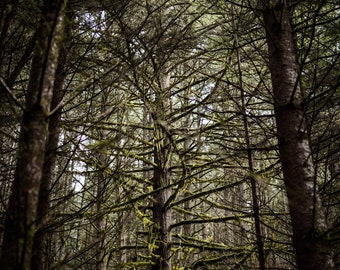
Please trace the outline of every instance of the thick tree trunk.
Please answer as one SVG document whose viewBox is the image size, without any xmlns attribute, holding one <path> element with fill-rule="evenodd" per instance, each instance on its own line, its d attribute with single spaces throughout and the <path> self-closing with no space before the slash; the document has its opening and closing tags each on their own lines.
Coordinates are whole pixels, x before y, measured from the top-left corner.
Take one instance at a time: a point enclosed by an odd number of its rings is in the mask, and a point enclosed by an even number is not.
<svg viewBox="0 0 340 270">
<path fill-rule="evenodd" d="M 293 232 L 293 240 L 299 269 L 317 270 L 324 269 L 335 269 L 330 249 L 323 235 L 327 228 L 317 188 L 316 178 L 309 141 L 305 116 L 302 104 L 302 95 L 299 83 L 293 38 L 286 1 L 277 1 L 267 1 L 268 5 L 264 11 L 264 21 L 266 30 L 269 53 L 269 62 L 275 101 L 275 111 L 280 155 L 291 216 Z"/>
<path fill-rule="evenodd" d="M 30 269 L 30 265 L 37 210 L 40 183 L 43 172 L 43 165 L 45 156 L 46 140 L 48 133 L 48 116 L 50 109 L 54 84 L 57 62 L 63 26 L 62 13 L 64 1 L 54 1 L 56 2 L 45 1 L 42 21 L 38 32 L 40 36 L 37 40 L 31 71 L 26 101 L 26 109 L 23 115 L 19 145 L 19 151 L 12 191 L 6 215 L 4 235 L 0 261 L 1 269 Z"/>
<path fill-rule="evenodd" d="M 45 228 L 48 212 L 50 208 L 50 196 L 53 179 L 53 174 L 56 162 L 59 137 L 61 128 L 61 119 L 62 107 L 59 106 L 64 94 L 63 88 L 67 73 L 66 70 L 66 65 L 70 48 L 70 44 L 69 40 L 71 35 L 71 28 L 69 24 L 65 33 L 65 38 L 69 42 L 64 42 L 60 52 L 60 55 L 56 72 L 56 80 L 54 85 L 53 96 L 51 106 L 52 109 L 59 107 L 50 118 L 49 121 L 48 137 L 46 147 L 46 152 L 42 176 L 39 193 L 39 197 L 37 211 L 37 231 L 34 237 L 33 250 L 31 264 L 31 269 L 38 270 L 48 269 L 47 263 L 45 243 L 46 233 Z M 68 12 L 67 23 L 70 24 L 71 17 L 70 12 Z"/>
</svg>

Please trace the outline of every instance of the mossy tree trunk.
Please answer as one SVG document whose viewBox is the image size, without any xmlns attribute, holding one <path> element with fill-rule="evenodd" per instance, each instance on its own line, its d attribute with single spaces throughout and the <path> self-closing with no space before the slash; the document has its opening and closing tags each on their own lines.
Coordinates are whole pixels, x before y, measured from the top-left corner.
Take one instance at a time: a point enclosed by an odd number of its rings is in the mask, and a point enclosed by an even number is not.
<svg viewBox="0 0 340 270">
<path fill-rule="evenodd" d="M 46 144 L 48 133 L 48 123 L 54 85 L 57 62 L 63 34 L 63 14 L 66 1 L 45 1 L 42 11 L 42 16 L 32 63 L 30 79 L 26 96 L 26 108 L 24 112 L 21 127 L 21 132 L 19 140 L 19 149 L 13 185 L 7 209 L 3 241 L 0 261 L 1 269 L 30 269 L 30 265 L 35 227 L 39 194 L 39 190 L 43 173 L 43 166 L 45 158 Z"/>
<path fill-rule="evenodd" d="M 153 189 L 159 191 L 154 194 L 153 213 L 153 220 L 155 224 L 151 239 L 155 246 L 153 249 L 153 263 L 152 270 L 171 270 L 171 262 L 170 258 L 171 254 L 171 238 L 170 227 L 172 219 L 171 210 L 168 205 L 171 193 L 170 184 L 170 166 L 171 162 L 172 148 L 168 130 L 167 116 L 170 111 L 170 92 L 169 88 L 170 82 L 170 75 L 168 74 L 161 77 L 160 89 L 158 93 L 156 93 L 155 108 L 156 110 L 153 116 L 154 124 L 154 160 L 155 166 L 153 172 Z"/>
</svg>

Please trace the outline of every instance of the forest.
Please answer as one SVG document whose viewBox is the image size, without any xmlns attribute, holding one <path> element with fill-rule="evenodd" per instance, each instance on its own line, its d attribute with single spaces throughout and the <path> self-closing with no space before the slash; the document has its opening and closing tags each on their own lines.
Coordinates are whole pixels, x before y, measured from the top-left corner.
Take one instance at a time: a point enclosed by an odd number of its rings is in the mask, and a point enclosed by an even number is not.
<svg viewBox="0 0 340 270">
<path fill-rule="evenodd" d="M 0 8 L 0 270 L 108 270 L 112 269 L 161 270 L 180 270 L 269 269 L 332 270 L 340 269 L 340 3 L 335 0 L 66 0 L 1 0 Z"/>
</svg>

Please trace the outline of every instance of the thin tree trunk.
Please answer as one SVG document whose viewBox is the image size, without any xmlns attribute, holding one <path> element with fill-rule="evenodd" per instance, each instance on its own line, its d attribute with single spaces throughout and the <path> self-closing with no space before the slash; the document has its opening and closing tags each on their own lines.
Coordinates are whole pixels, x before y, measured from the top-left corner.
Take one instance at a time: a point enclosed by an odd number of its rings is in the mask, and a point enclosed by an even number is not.
<svg viewBox="0 0 340 270">
<path fill-rule="evenodd" d="M 248 167 L 250 175 L 250 179 L 252 199 L 252 206 L 254 215 L 255 229 L 256 242 L 258 253 L 259 269 L 264 270 L 266 269 L 265 262 L 265 256 L 263 239 L 261 229 L 260 209 L 257 188 L 257 186 L 254 175 L 255 174 L 254 170 L 253 153 L 251 149 L 249 126 L 245 97 L 245 92 L 243 88 L 243 81 L 241 63 L 241 59 L 239 51 L 239 44 L 238 40 L 237 29 L 235 29 L 235 42 L 237 57 L 238 74 L 239 78 L 239 84 L 241 91 L 241 107 L 243 118 L 243 124 L 245 132 L 245 136 L 247 151 L 247 157 Z"/>
<path fill-rule="evenodd" d="M 155 165 L 153 179 L 153 189 L 159 191 L 154 195 L 153 214 L 153 220 L 155 223 L 154 233 L 151 237 L 155 244 L 155 248 L 153 252 L 153 261 L 152 270 L 171 270 L 171 262 L 170 258 L 171 254 L 171 235 L 170 231 L 171 215 L 171 211 L 167 206 L 170 195 L 170 188 L 168 187 L 170 183 L 170 174 L 169 170 L 171 158 L 171 145 L 168 132 L 167 134 L 167 128 L 166 116 L 170 109 L 170 96 L 168 88 L 170 79 L 168 74 L 161 79 L 161 93 L 157 93 L 156 97 L 155 105 L 157 113 L 154 116 L 154 161 Z"/>
<path fill-rule="evenodd" d="M 62 38 L 64 1 L 56 1 L 52 3 L 46 0 L 42 12 L 43 16 L 38 33 L 40 36 L 37 40 L 31 71 L 29 84 L 26 99 L 26 109 L 23 115 L 19 145 L 19 150 L 18 157 L 12 190 L 7 210 L 5 223 L 4 236 L 0 261 L 1 269 L 30 269 L 30 265 L 37 210 L 40 183 L 43 172 L 43 165 L 45 156 L 46 144 L 46 139 L 48 135 L 48 116 L 50 109 L 54 84 L 57 61 Z"/>
<path fill-rule="evenodd" d="M 192 171 L 191 170 L 192 161 L 189 155 L 188 156 L 185 154 L 182 158 L 186 159 L 183 161 L 185 168 L 182 177 L 184 177 L 183 184 L 187 180 L 190 184 Z M 192 205 L 192 200 L 187 200 L 184 204 L 185 213 L 184 216 L 184 220 L 189 220 L 190 216 L 188 213 L 191 211 Z M 190 146 L 193 140 L 190 136 L 186 136 L 184 143 L 183 149 L 184 153 L 190 153 Z M 183 235 L 191 237 L 193 233 L 193 224 L 185 224 L 183 227 Z M 191 87 L 187 87 L 185 91 L 185 95 L 186 97 L 184 107 L 188 109 L 190 105 L 191 91 Z M 191 116 L 187 115 L 185 119 L 183 128 L 187 130 L 191 128 L 190 124 L 191 120 Z M 191 265 L 194 260 L 194 255 L 191 251 L 187 256 L 186 264 Z M 189 183 L 185 188 L 184 197 L 190 196 L 191 192 L 191 187 Z"/>
<path fill-rule="evenodd" d="M 168 163 L 168 150 L 166 149 L 169 145 L 164 145 L 164 136 L 162 139 L 162 133 L 160 128 L 156 127 L 156 134 L 155 138 L 156 142 L 154 156 L 155 154 L 154 160 L 157 165 L 154 170 L 153 182 L 154 184 L 154 190 L 158 190 L 154 197 L 153 214 L 153 220 L 155 223 L 155 231 L 153 236 L 155 239 L 154 264 L 151 270 L 171 270 L 170 257 L 170 244 L 171 238 L 170 233 L 171 211 L 167 209 L 166 204 L 170 196 L 170 192 L 169 188 L 165 188 L 169 185 L 170 175 L 166 163 Z"/>
<path fill-rule="evenodd" d="M 96 209 L 98 216 L 95 221 L 96 227 L 96 250 L 95 248 L 96 256 L 96 270 L 106 270 L 106 259 L 105 261 L 106 254 L 105 245 L 106 223 L 106 219 L 102 212 L 103 204 L 105 203 L 106 185 L 107 180 L 105 175 L 104 168 L 98 172 L 97 179 L 96 205 Z M 106 158 L 103 154 L 99 154 L 99 159 L 100 165 L 104 167 L 106 162 L 107 162 Z"/>
<path fill-rule="evenodd" d="M 293 36 L 289 18 L 289 13 L 286 1 L 277 1 L 267 1 L 268 5 L 264 10 L 264 22 L 266 29 L 267 41 L 269 52 L 269 66 L 271 74 L 275 103 L 275 111 L 279 149 L 285 184 L 289 205 L 293 231 L 293 240 L 299 269 L 317 270 L 324 269 L 335 269 L 330 249 L 323 235 L 327 227 L 317 188 L 316 178 L 309 139 L 307 133 L 307 126 L 302 103 L 302 97 L 297 70 L 296 55 L 293 40 Z"/>
<path fill-rule="evenodd" d="M 106 172 L 109 162 L 109 160 L 105 153 L 96 153 L 96 158 L 100 165 L 100 168 L 96 176 L 97 180 L 96 201 L 96 210 L 98 215 L 95 220 L 96 228 L 96 270 L 107 270 L 106 256 L 107 258 L 107 252 L 105 248 L 106 222 L 106 216 L 102 214 L 103 207 L 106 201 L 108 190 L 107 192 L 108 178 L 109 178 Z M 109 101 L 110 89 L 103 89 L 101 95 L 101 114 L 105 115 L 105 113 L 109 111 L 111 105 L 110 105 Z M 99 139 L 105 141 L 108 136 L 108 130 L 99 130 Z M 106 121 L 110 118 L 110 113 L 101 120 Z"/>
</svg>

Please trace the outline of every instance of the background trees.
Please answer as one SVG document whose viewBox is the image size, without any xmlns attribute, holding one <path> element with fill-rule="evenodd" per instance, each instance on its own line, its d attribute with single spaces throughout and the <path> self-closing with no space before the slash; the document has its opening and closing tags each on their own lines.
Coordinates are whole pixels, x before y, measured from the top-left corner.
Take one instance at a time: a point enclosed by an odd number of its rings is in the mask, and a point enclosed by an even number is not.
<svg viewBox="0 0 340 270">
<path fill-rule="evenodd" d="M 295 53 L 292 69 L 296 73 L 291 85 L 300 85 L 301 95 L 299 111 L 305 116 L 305 139 L 310 141 L 314 177 L 310 178 L 311 195 L 305 206 L 313 211 L 315 197 L 324 208 L 324 217 L 328 224 L 321 237 L 334 251 L 334 261 L 338 264 L 339 209 L 338 205 L 339 185 L 339 131 L 338 127 L 339 73 L 338 41 L 339 7 L 332 1 L 317 3 L 277 1 L 278 9 L 265 4 L 250 6 L 249 1 L 147 1 L 95 1 L 88 4 L 71 1 L 67 16 L 69 22 L 64 35 L 65 40 L 58 59 L 54 64 L 57 77 L 50 119 L 48 144 L 44 143 L 46 175 L 35 189 L 45 206 L 38 207 L 38 219 L 31 214 L 39 251 L 31 262 L 32 268 L 51 269 L 222 269 L 230 268 L 296 269 L 295 254 L 298 250 L 291 244 L 295 221 L 287 200 L 291 198 L 281 172 L 280 158 L 287 145 L 281 142 L 288 137 L 279 130 L 281 144 L 276 140 L 277 94 L 273 94 L 270 74 L 273 70 L 273 55 L 267 52 L 266 30 L 270 32 L 268 43 L 278 30 L 262 18 L 262 11 L 278 22 L 283 5 L 286 22 L 292 23 Z M 1 103 L 1 196 L 3 217 L 6 212 L 10 190 L 17 190 L 14 178 L 15 158 L 24 156 L 16 149 L 19 142 L 18 130 L 24 95 L 31 97 L 24 89 L 28 89 L 32 43 L 42 31 L 36 31 L 39 24 L 32 14 L 40 11 L 40 2 L 29 11 L 24 3 L 4 2 L 1 20 L 1 96 L 6 102 Z M 272 76 L 274 91 L 283 73 L 281 68 L 276 76 Z M 2 253 L 9 251 L 6 247 L 7 231 L 3 236 Z"/>
</svg>

